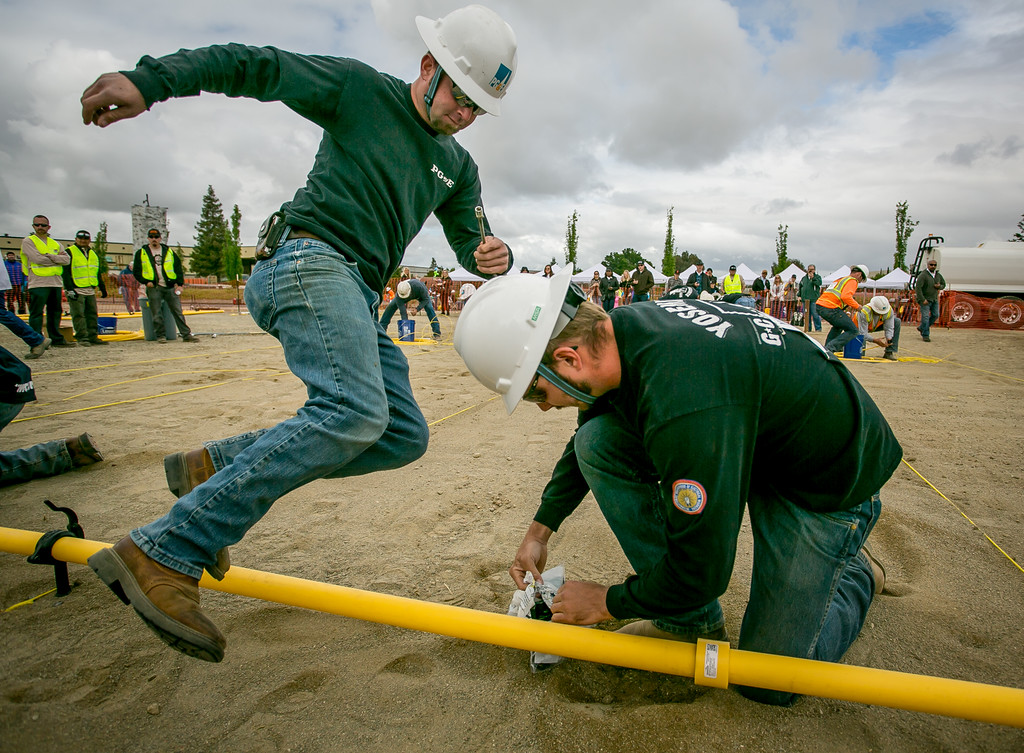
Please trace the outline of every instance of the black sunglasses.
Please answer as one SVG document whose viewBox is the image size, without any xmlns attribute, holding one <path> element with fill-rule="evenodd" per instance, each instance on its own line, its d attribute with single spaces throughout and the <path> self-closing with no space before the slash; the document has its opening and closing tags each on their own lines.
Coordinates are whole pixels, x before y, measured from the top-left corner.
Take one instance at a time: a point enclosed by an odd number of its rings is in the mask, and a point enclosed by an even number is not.
<svg viewBox="0 0 1024 753">
<path fill-rule="evenodd" d="M 452 79 L 451 91 L 456 104 L 460 107 L 469 107 L 474 115 L 484 114 L 485 110 L 473 102 Z"/>
</svg>

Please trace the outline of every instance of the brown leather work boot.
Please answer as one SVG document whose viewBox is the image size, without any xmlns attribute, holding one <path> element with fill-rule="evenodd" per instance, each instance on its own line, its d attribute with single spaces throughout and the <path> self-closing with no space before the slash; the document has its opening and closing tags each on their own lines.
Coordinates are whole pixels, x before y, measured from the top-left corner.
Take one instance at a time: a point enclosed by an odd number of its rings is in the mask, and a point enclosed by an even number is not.
<svg viewBox="0 0 1024 753">
<path fill-rule="evenodd" d="M 168 487 L 173 494 L 179 498 L 187 494 L 214 475 L 216 471 L 213 465 L 211 456 L 205 448 L 190 451 L 180 452 L 165 456 L 164 461 L 165 471 Z"/>
<path fill-rule="evenodd" d="M 860 552 L 870 567 L 872 575 L 874 596 L 883 593 L 886 579 L 886 573 L 884 565 L 874 556 L 869 544 L 863 544 Z"/>
<path fill-rule="evenodd" d="M 209 451 L 202 447 L 201 449 L 171 454 L 164 457 L 165 474 L 169 490 L 179 498 L 188 493 L 214 475 L 215 471 Z M 226 546 L 217 552 L 216 563 L 205 568 L 216 580 L 222 580 L 230 567 L 230 553 Z"/>
<path fill-rule="evenodd" d="M 70 456 L 74 467 L 80 467 L 92 464 L 104 460 L 101 454 L 94 446 L 89 433 L 85 433 L 77 437 L 65 439 L 66 447 Z"/>
<path fill-rule="evenodd" d="M 226 640 L 218 628 L 200 609 L 199 601 L 198 580 L 162 565 L 146 555 L 127 535 L 111 548 L 103 549 L 88 558 L 88 564 L 118 597 L 126 604 L 131 605 L 147 625 L 168 645 L 185 654 L 205 661 L 220 662 L 223 658 Z"/>
<path fill-rule="evenodd" d="M 651 620 L 638 620 L 622 627 L 615 631 L 619 633 L 692 643 L 696 643 L 698 638 L 703 638 L 710 640 L 728 641 L 728 631 L 724 626 L 717 630 L 706 633 L 690 633 L 684 634 L 664 631 L 656 627 Z"/>
</svg>

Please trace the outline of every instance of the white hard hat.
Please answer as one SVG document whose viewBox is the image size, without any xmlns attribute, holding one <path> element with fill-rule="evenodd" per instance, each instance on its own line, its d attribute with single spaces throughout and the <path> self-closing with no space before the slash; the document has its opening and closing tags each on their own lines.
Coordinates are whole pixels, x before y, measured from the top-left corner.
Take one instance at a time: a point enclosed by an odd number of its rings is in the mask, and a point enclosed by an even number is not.
<svg viewBox="0 0 1024 753">
<path fill-rule="evenodd" d="M 882 296 L 876 296 L 870 299 L 868 306 L 876 313 L 883 316 L 889 313 L 891 309 L 890 303 L 886 297 Z"/>
<path fill-rule="evenodd" d="M 869 268 L 865 265 L 860 264 L 856 264 L 851 266 L 851 272 L 855 270 L 861 271 L 864 280 L 870 279 L 870 273 Z"/>
<path fill-rule="evenodd" d="M 473 375 L 487 388 L 500 394 L 508 414 L 512 413 L 534 378 L 550 339 L 569 322 L 568 316 L 560 317 L 573 270 L 570 264 L 552 277 L 529 275 L 504 276 L 493 279 L 481 286 L 465 306 L 457 322 L 453 345 Z"/>
<path fill-rule="evenodd" d="M 398 297 L 402 299 L 406 299 L 410 297 L 411 293 L 411 285 L 408 280 L 404 280 L 398 283 L 397 289 L 397 293 Z"/>
<path fill-rule="evenodd" d="M 492 115 L 500 115 L 500 101 L 514 76 L 517 62 L 517 43 L 513 30 L 496 12 L 479 5 L 471 5 L 451 12 L 442 18 L 434 20 L 421 16 L 416 17 L 417 30 L 429 51 L 443 70 L 473 102 Z"/>
</svg>

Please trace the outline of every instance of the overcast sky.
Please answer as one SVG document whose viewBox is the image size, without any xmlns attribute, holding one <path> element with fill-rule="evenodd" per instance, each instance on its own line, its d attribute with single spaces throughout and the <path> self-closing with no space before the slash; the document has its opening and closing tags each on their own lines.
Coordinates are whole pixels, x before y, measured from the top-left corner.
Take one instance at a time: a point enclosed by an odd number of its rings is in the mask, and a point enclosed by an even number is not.
<svg viewBox="0 0 1024 753">
<path fill-rule="evenodd" d="M 893 263 L 896 202 L 908 201 L 911 217 L 921 221 L 909 245 L 931 232 L 960 247 L 1011 237 L 1024 210 L 1024 4 L 1017 0 L 754 0 L 728 3 L 721 0 L 494 0 L 488 3 L 513 26 L 519 41 L 519 67 L 497 118 L 484 116 L 459 137 L 480 166 L 487 212 L 494 232 L 514 248 L 517 264 L 539 268 L 553 257 L 562 263 L 568 216 L 578 211 L 579 265 L 597 264 L 608 253 L 632 246 L 660 267 L 668 208 L 673 207 L 677 248 L 699 254 L 720 273 L 739 260 L 759 269 L 774 260 L 778 225 L 788 225 L 789 254 L 826 272 L 853 261 L 884 269 Z M 416 15 L 439 17 L 463 3 L 444 0 L 302 0 L 286 3 L 263 0 L 153 3 L 0 0 L 0 18 L 8 31 L 0 50 L 0 233 L 26 235 L 33 213 L 47 213 L 58 238 L 107 222 L 111 241 L 130 242 L 130 205 L 144 201 L 169 208 L 170 241 L 190 245 L 206 185 L 212 184 L 227 213 L 237 203 L 243 215 L 243 243 L 252 244 L 261 220 L 302 186 L 320 139 L 320 131 L 282 106 L 209 95 L 158 104 L 147 114 L 102 130 L 81 124 L 79 96 L 100 73 L 133 67 L 140 56 L 231 41 L 354 58 L 409 81 L 424 50 L 413 23 Z M 408 264 L 456 264 L 433 219 L 406 252 Z"/>
</svg>

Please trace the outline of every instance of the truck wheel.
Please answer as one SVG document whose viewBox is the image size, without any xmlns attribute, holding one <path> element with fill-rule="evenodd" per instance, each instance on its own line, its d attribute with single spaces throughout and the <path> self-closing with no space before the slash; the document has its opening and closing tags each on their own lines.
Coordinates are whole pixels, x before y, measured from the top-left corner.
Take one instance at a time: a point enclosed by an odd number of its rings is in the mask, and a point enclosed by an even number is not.
<svg viewBox="0 0 1024 753">
<path fill-rule="evenodd" d="M 969 326 L 978 321 L 981 317 L 981 309 L 976 299 L 964 297 L 958 297 L 950 309 L 949 316 L 950 324 L 954 326 Z"/>
<path fill-rule="evenodd" d="M 990 317 L 995 324 L 1001 328 L 1014 329 L 1024 326 L 1024 301 L 1016 297 L 1008 296 L 997 299 L 992 305 L 990 312 Z"/>
</svg>

